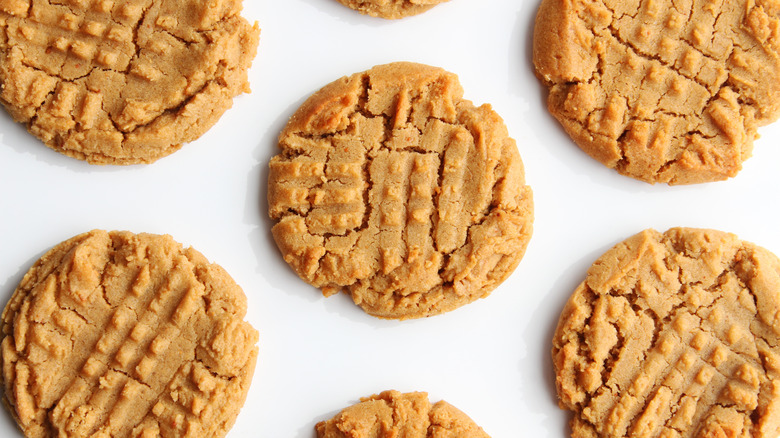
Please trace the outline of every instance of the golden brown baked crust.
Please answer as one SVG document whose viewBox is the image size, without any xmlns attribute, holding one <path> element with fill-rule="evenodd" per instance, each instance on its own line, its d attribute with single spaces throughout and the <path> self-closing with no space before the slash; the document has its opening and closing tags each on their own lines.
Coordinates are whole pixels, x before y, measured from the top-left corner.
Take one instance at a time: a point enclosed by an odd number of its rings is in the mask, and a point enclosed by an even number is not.
<svg viewBox="0 0 780 438">
<path fill-rule="evenodd" d="M 249 389 L 257 355 L 257 332 L 245 321 L 246 299 L 242 291 L 222 268 L 209 262 L 193 248 L 185 249 L 168 236 L 96 231 L 73 237 L 50 250 L 28 271 L 3 311 L 1 353 L 4 401 L 27 437 L 71 437 L 224 436 L 233 424 Z"/>
<path fill-rule="evenodd" d="M 249 91 L 246 72 L 256 52 L 259 30 L 240 16 L 241 0 L 214 2 L 203 0 L 72 0 L 58 1 L 3 0 L 0 5 L 0 100 L 16 121 L 25 124 L 28 130 L 51 148 L 64 154 L 96 164 L 131 164 L 152 162 L 179 149 L 182 143 L 194 140 L 208 130 L 231 105 L 234 96 Z"/>
<path fill-rule="evenodd" d="M 625 175 L 651 183 L 687 184 L 720 180 L 735 176 L 751 153 L 757 126 L 775 121 L 780 113 L 780 5 L 770 0 L 741 0 L 721 3 L 704 0 L 681 2 L 665 0 L 619 2 L 610 0 L 543 0 L 537 15 L 533 47 L 533 57 L 537 74 L 549 88 L 548 108 L 576 143 L 593 158 Z"/>
<path fill-rule="evenodd" d="M 337 0 L 342 4 L 351 8 L 363 14 L 388 19 L 397 19 L 422 13 L 440 3 L 445 2 L 449 0 Z"/>
<path fill-rule="evenodd" d="M 346 408 L 329 420 L 318 423 L 315 427 L 318 438 L 393 438 L 397 437 L 420 438 L 490 438 L 485 432 L 461 411 L 444 401 L 440 401 L 433 405 L 428 400 L 427 394 L 423 392 L 403 393 L 391 390 L 362 399 L 360 403 Z"/>
<path fill-rule="evenodd" d="M 369 314 L 387 318 L 416 318 L 446 312 L 487 295 L 511 273 L 522 257 L 532 232 L 533 204 L 531 191 L 524 181 L 524 172 L 515 142 L 509 137 L 502 119 L 487 105 L 477 107 L 462 98 L 462 90 L 455 75 L 438 68 L 412 63 L 392 63 L 337 80 L 314 94 L 296 111 L 278 138 L 282 152 L 270 161 L 268 197 L 270 217 L 277 221 L 271 231 L 282 254 L 299 276 L 328 295 L 343 289 Z"/>
<path fill-rule="evenodd" d="M 554 338 L 552 349 L 560 407 L 575 412 L 571 424 L 573 437 L 721 437 L 774 438 L 780 435 L 780 259 L 766 250 L 720 231 L 674 227 L 663 234 L 653 230 L 645 230 L 610 249 L 595 262 L 588 272 L 587 279 L 577 288 L 562 312 Z"/>
</svg>

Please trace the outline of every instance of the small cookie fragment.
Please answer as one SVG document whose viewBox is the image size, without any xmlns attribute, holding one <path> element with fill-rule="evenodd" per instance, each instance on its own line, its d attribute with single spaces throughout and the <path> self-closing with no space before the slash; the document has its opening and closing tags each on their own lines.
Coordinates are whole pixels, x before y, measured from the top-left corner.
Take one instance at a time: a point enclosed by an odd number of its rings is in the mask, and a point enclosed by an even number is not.
<svg viewBox="0 0 780 438">
<path fill-rule="evenodd" d="M 143 436 L 225 436 L 237 417 L 247 395 L 257 359 L 257 333 L 244 319 L 247 299 L 240 288 L 220 266 L 210 263 L 193 248 L 184 248 L 167 236 L 96 230 L 72 238 L 54 247 L 30 268 L 3 311 L 0 350 L 4 401 L 26 437 Z"/>
<path fill-rule="evenodd" d="M 627 2 L 568 0 L 542 0 L 534 29 L 533 57 L 537 75 L 549 89 L 548 109 L 578 146 L 595 159 L 624 175 L 650 183 L 687 184 L 710 182 L 734 177 L 751 154 L 758 127 L 775 121 L 780 115 L 780 8 L 774 0 L 741 0 L 726 2 L 695 0 L 681 3 L 670 0 Z"/>
<path fill-rule="evenodd" d="M 381 438 L 404 437 L 435 438 L 490 438 L 487 434 L 466 415 L 458 409 L 443 400 L 431 405 L 425 392 L 402 393 L 391 390 L 361 399 L 361 402 L 345 409 L 331 419 L 316 424 L 315 428 L 318 438 Z"/>
<path fill-rule="evenodd" d="M 722 437 L 771 438 L 780 436 L 780 259 L 769 251 L 721 231 L 687 228 L 673 228 L 662 234 L 654 230 L 646 230 L 616 245 L 599 258 L 589 269 L 586 280 L 575 290 L 561 314 L 553 341 L 552 352 L 560 407 L 574 412 L 570 424 L 573 437 Z"/>
<path fill-rule="evenodd" d="M 437 4 L 445 2 L 450 0 L 337 0 L 342 4 L 351 8 L 363 14 L 388 19 L 398 19 L 419 14 L 428 10 Z"/>
<path fill-rule="evenodd" d="M 531 189 L 525 184 L 523 166 L 514 140 L 510 138 L 502 119 L 487 105 L 476 107 L 464 98 L 456 76 L 439 68 L 414 63 L 400 62 L 380 66 L 335 81 L 314 94 L 297 110 L 279 136 L 280 153 L 270 160 L 268 196 L 270 217 L 276 221 L 271 232 L 285 260 L 301 278 L 329 295 L 342 290 L 369 314 L 385 318 L 419 318 L 449 311 L 485 296 L 509 276 L 521 259 L 532 233 L 533 205 Z"/>
<path fill-rule="evenodd" d="M 259 28 L 239 16 L 242 0 L 209 1 L 205 0 L 101 0 L 58 2 L 30 2 L 26 0 L 0 1 L 0 100 L 15 120 L 23 124 L 47 146 L 61 153 L 95 164 L 127 164 L 150 163 L 179 149 L 183 143 L 195 140 L 208 130 L 232 104 L 233 97 L 249 91 L 247 71 L 257 51 Z"/>
</svg>

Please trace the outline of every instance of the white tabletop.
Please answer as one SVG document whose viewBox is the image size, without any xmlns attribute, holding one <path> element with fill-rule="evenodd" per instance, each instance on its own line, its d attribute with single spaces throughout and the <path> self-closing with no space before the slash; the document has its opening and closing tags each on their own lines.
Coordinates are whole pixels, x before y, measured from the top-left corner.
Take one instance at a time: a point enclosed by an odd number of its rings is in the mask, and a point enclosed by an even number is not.
<svg viewBox="0 0 780 438">
<path fill-rule="evenodd" d="M 433 401 L 444 399 L 464 411 L 494 437 L 567 437 L 568 414 L 557 409 L 550 352 L 551 337 L 563 305 L 594 259 L 614 244 L 649 226 L 662 231 L 677 225 L 727 230 L 780 254 L 780 175 L 780 124 L 762 128 L 753 153 L 738 176 L 730 181 L 691 186 L 650 185 L 616 174 L 578 150 L 546 110 L 546 92 L 534 75 L 531 60 L 531 37 L 538 0 L 452 0 L 416 17 L 391 22 L 361 15 L 332 0 L 245 0 L 243 15 L 262 27 L 259 51 L 249 75 L 253 93 L 235 98 L 234 105 L 206 135 L 150 166 L 95 167 L 51 151 L 0 110 L 0 303 L 6 301 L 30 265 L 52 246 L 76 234 L 95 228 L 169 234 L 224 267 L 243 288 L 249 301 L 248 321 L 260 331 L 260 355 L 249 397 L 229 437 L 312 438 L 314 425 L 361 397 L 387 389 L 427 391 Z M 335 79 L 384 63 L 405 60 L 440 66 L 459 75 L 467 99 L 477 104 L 491 103 L 517 142 L 535 198 L 535 231 L 526 254 L 516 271 L 489 297 L 442 316 L 401 322 L 379 320 L 363 313 L 345 294 L 327 299 L 297 277 L 283 261 L 271 237 L 265 198 L 268 160 L 277 152 L 276 137 L 288 118 L 308 95 Z M 0 436 L 21 436 L 8 413 L 0 414 Z"/>
</svg>

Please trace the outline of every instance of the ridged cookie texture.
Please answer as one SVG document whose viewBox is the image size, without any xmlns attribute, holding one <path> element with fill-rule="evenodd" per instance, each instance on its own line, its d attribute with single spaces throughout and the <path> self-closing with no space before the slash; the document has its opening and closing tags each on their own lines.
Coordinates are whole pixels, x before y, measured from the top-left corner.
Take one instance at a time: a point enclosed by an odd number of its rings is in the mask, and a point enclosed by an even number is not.
<svg viewBox="0 0 780 438">
<path fill-rule="evenodd" d="M 780 259 L 765 249 L 738 239 L 735 235 L 719 231 L 688 228 L 673 228 L 664 233 L 646 230 L 618 244 L 599 258 L 588 271 L 587 278 L 574 292 L 562 312 L 554 338 L 552 351 L 560 407 L 574 412 L 571 423 L 572 437 L 708 437 L 775 438 L 780 436 Z"/>
<path fill-rule="evenodd" d="M 502 119 L 487 104 L 477 107 L 462 98 L 462 90 L 456 76 L 439 68 L 402 62 L 383 65 L 333 82 L 314 94 L 297 110 L 279 136 L 280 153 L 271 159 L 268 190 L 269 214 L 276 222 L 271 231 L 285 260 L 303 279 L 329 295 L 344 289 L 367 313 L 383 318 L 418 318 L 448 311 L 485 296 L 510 275 L 522 257 L 532 232 L 533 206 L 531 189 L 525 184 L 523 167 L 515 142 L 509 137 Z"/>
<path fill-rule="evenodd" d="M 152 162 L 179 149 L 183 143 L 195 140 L 211 127 L 232 104 L 233 97 L 249 90 L 246 73 L 256 52 L 260 30 L 239 16 L 242 0 L 65 0 L 59 1 L 3 0 L 0 4 L 0 100 L 16 121 L 25 124 L 28 130 L 51 148 L 66 155 L 97 164 L 131 164 Z"/>
<path fill-rule="evenodd" d="M 475 422 L 458 409 L 443 400 L 431 405 L 425 392 L 402 393 L 392 390 L 361 399 L 361 402 L 347 408 L 329 420 L 318 423 L 315 427 L 318 438 L 393 438 L 397 437 L 420 438 L 491 438 Z"/>
<path fill-rule="evenodd" d="M 351 8 L 363 14 L 388 19 L 397 19 L 419 14 L 428 10 L 437 4 L 445 2 L 450 0 L 337 0 L 342 4 Z"/>
<path fill-rule="evenodd" d="M 226 435 L 241 409 L 251 382 L 257 355 L 257 333 L 244 319 L 247 301 L 241 289 L 220 266 L 210 263 L 193 248 L 184 248 L 167 236 L 96 230 L 72 238 L 52 248 L 27 272 L 2 313 L 1 363 L 4 400 L 26 437 L 218 437 Z"/>
<path fill-rule="evenodd" d="M 593 158 L 625 175 L 650 183 L 687 184 L 721 180 L 735 176 L 751 153 L 757 127 L 775 121 L 780 113 L 780 5 L 774 0 L 739 0 L 726 2 L 714 0 L 673 1 L 669 0 L 543 0 L 538 12 L 534 34 L 533 57 L 537 74 L 549 88 L 548 108 L 576 143 Z"/>
</svg>

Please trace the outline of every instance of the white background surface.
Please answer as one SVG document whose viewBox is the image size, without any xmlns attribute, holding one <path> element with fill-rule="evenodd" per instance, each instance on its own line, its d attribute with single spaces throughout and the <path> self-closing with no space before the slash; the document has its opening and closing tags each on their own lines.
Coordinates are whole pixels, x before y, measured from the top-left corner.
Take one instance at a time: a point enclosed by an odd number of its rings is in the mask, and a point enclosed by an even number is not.
<svg viewBox="0 0 780 438">
<path fill-rule="evenodd" d="M 533 73 L 530 48 L 537 1 L 499 0 L 452 0 L 418 16 L 392 22 L 361 15 L 332 0 L 245 0 L 243 16 L 262 27 L 259 51 L 249 75 L 253 93 L 236 98 L 232 109 L 203 137 L 150 166 L 96 167 L 61 155 L 45 147 L 2 111 L 0 115 L 0 301 L 5 303 L 30 265 L 52 246 L 76 234 L 96 228 L 169 234 L 224 267 L 244 289 L 249 301 L 248 321 L 260 332 L 260 355 L 249 397 L 229 437 L 313 438 L 313 425 L 362 397 L 387 389 L 427 391 L 434 402 L 443 398 L 467 413 L 493 437 L 568 437 L 568 415 L 556 407 L 549 343 L 561 309 L 593 260 L 612 245 L 643 229 L 689 226 L 727 230 L 780 254 L 780 175 L 780 125 L 765 127 L 741 173 L 730 181 L 683 187 L 653 186 L 618 175 L 580 152 L 545 109 L 545 92 Z M 440 66 L 459 75 L 466 97 L 478 104 L 491 103 L 516 139 L 535 198 L 535 232 L 524 259 L 511 277 L 488 297 L 450 313 L 423 320 L 386 321 L 367 316 L 344 295 L 325 299 L 284 264 L 270 235 L 265 196 L 268 160 L 277 152 L 275 139 L 287 119 L 306 97 L 333 79 L 400 59 Z M 9 414 L 0 413 L 0 436 L 20 436 Z"/>
</svg>

